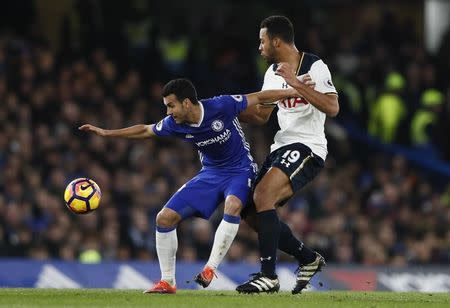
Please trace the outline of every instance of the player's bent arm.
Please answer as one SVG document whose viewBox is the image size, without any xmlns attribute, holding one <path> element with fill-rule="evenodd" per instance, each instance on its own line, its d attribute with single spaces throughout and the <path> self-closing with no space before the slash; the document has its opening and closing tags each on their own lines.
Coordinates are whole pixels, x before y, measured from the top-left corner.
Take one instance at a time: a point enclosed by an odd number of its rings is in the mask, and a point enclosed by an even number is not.
<svg viewBox="0 0 450 308">
<path fill-rule="evenodd" d="M 300 95 L 319 110 L 325 113 L 327 116 L 334 117 L 339 113 L 339 105 L 338 98 L 337 94 L 333 93 L 325 94 L 312 89 L 300 81 L 296 80 L 298 81 L 290 84 L 293 88 L 297 90 Z"/>
<path fill-rule="evenodd" d="M 259 104 L 261 105 L 253 105 L 249 107 L 239 114 L 239 120 L 246 123 L 256 125 L 262 125 L 266 123 L 269 119 L 272 112 L 276 104 L 267 105 L 263 105 Z"/>
<path fill-rule="evenodd" d="M 103 129 L 89 124 L 85 124 L 78 128 L 80 130 L 88 132 L 92 132 L 100 136 L 107 137 L 112 137 L 135 138 L 147 138 L 152 137 L 157 135 L 153 131 L 153 124 L 150 125 L 140 124 L 120 129 Z"/>
</svg>

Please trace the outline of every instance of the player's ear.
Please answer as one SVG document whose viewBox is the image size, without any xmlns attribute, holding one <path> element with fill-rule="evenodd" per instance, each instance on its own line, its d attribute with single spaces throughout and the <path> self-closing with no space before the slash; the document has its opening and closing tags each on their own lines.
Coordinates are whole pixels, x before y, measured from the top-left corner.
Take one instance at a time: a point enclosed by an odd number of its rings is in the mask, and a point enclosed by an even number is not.
<svg viewBox="0 0 450 308">
<path fill-rule="evenodd" d="M 272 42 L 273 46 L 277 48 L 280 47 L 281 43 L 281 42 L 280 38 L 276 37 L 274 38 L 273 38 Z"/>
<path fill-rule="evenodd" d="M 189 98 L 185 98 L 182 102 L 182 104 L 184 107 L 188 107 L 190 102 L 191 102 Z"/>
</svg>

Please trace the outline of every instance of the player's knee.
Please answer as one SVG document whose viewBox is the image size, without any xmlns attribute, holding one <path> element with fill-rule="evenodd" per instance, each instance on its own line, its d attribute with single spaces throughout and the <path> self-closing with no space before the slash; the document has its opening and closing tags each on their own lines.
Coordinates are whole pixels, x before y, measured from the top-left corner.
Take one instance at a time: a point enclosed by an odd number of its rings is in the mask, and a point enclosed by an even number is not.
<svg viewBox="0 0 450 308">
<path fill-rule="evenodd" d="M 156 225 L 160 227 L 169 228 L 167 227 L 172 227 L 176 226 L 179 221 L 178 216 L 168 211 L 166 211 L 163 209 L 157 214 L 156 221 Z"/>
<path fill-rule="evenodd" d="M 239 216 L 242 210 L 242 202 L 237 197 L 231 196 L 229 198 L 228 196 L 225 202 L 224 213 L 225 214 L 235 216 Z"/>
<path fill-rule="evenodd" d="M 234 204 L 224 208 L 224 214 L 235 216 L 240 216 L 241 209 L 242 209 L 241 205 L 238 205 Z"/>
</svg>

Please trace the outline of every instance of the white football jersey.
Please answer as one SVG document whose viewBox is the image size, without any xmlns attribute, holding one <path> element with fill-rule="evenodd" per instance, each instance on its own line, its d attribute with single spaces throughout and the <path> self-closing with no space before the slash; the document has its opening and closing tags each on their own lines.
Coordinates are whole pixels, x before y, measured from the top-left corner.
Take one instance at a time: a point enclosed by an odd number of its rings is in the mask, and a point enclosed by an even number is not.
<svg viewBox="0 0 450 308">
<path fill-rule="evenodd" d="M 277 102 L 278 109 L 277 116 L 280 129 L 276 134 L 274 138 L 274 142 L 271 146 L 271 152 L 283 146 L 294 143 L 302 143 L 310 148 L 313 153 L 325 160 L 327 155 L 327 142 L 324 131 L 324 127 L 326 115 L 308 102 L 303 97 L 281 100 Z M 313 54 L 303 53 L 301 58 L 297 74 L 300 81 L 307 73 L 315 83 L 315 90 L 322 93 L 337 93 L 332 81 L 330 72 L 326 64 L 319 58 Z M 275 74 L 276 64 L 269 66 L 265 74 L 262 90 L 275 89 L 281 89 L 290 87 L 282 77 Z"/>
</svg>

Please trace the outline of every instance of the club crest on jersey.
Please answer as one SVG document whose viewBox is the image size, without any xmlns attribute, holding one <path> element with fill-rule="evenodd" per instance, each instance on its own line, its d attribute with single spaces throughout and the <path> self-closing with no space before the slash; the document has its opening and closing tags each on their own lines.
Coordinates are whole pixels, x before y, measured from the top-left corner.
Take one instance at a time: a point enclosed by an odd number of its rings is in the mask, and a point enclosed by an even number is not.
<svg viewBox="0 0 450 308">
<path fill-rule="evenodd" d="M 224 127 L 224 123 L 220 120 L 214 120 L 211 125 L 211 128 L 216 132 L 222 131 Z"/>
</svg>

